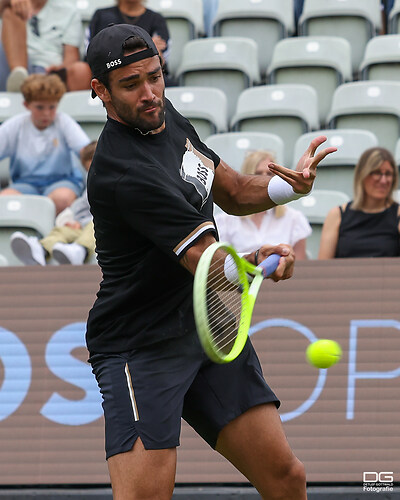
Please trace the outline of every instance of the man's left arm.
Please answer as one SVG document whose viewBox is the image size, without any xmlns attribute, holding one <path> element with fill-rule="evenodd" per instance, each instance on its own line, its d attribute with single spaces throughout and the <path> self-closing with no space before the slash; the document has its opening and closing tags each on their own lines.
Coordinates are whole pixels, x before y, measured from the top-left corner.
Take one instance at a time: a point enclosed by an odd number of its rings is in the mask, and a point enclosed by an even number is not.
<svg viewBox="0 0 400 500">
<path fill-rule="evenodd" d="M 213 194 L 214 202 L 222 208 L 225 212 L 236 215 L 245 215 L 270 209 L 279 204 L 283 204 L 299 197 L 307 195 L 311 191 L 316 175 L 317 164 L 329 154 L 336 151 L 336 147 L 327 147 L 316 154 L 317 148 L 326 140 L 326 136 L 320 136 L 313 139 L 294 170 L 272 163 L 268 166 L 275 175 L 271 180 L 263 176 L 249 175 L 242 175 L 230 168 L 222 159 L 216 171 L 213 186 Z"/>
</svg>

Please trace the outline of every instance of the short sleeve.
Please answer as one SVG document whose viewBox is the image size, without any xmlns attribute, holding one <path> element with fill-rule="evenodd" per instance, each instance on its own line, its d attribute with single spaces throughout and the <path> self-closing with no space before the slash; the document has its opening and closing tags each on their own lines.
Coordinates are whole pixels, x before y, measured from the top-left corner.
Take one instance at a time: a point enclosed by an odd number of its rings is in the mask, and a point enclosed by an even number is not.
<svg viewBox="0 0 400 500">
<path fill-rule="evenodd" d="M 116 201 L 128 224 L 136 231 L 148 239 L 163 252 L 178 259 L 182 258 L 186 251 L 200 238 L 207 232 L 212 232 L 216 235 L 214 223 L 190 204 L 177 185 L 172 185 L 166 175 L 158 169 L 147 166 L 135 176 L 131 173 L 124 176 L 119 181 L 116 192 Z"/>
<path fill-rule="evenodd" d="M 83 147 L 90 143 L 90 139 L 86 133 L 78 123 L 71 117 L 65 113 L 61 112 L 58 114 L 58 118 L 61 129 L 67 143 L 68 147 L 78 155 Z"/>
<path fill-rule="evenodd" d="M 225 242 L 232 242 L 231 233 L 231 229 L 234 221 L 233 216 L 223 213 L 221 213 L 215 216 L 215 221 L 217 228 L 220 241 Z"/>
<path fill-rule="evenodd" d="M 295 213 L 292 236 L 293 246 L 299 241 L 306 238 L 311 235 L 312 229 L 307 219 L 304 214 L 299 211 L 293 209 Z"/>
</svg>

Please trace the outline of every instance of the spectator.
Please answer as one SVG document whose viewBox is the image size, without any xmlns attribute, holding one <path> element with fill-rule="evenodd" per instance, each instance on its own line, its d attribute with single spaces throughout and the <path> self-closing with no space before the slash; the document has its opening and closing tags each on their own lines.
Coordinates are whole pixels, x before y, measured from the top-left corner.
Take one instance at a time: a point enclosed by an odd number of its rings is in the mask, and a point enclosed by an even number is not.
<svg viewBox="0 0 400 500">
<path fill-rule="evenodd" d="M 80 49 L 82 41 L 82 25 L 78 11 L 73 2 L 61 0 L 3 0 L 0 4 L 0 13 L 2 17 L 2 46 L 0 46 L 0 90 L 19 91 L 23 82 L 29 73 L 58 73 L 66 84 L 68 90 L 79 90 L 85 88 L 86 83 L 81 81 L 82 63 L 80 63 Z"/>
<path fill-rule="evenodd" d="M 355 168 L 354 177 L 354 199 L 347 204 L 331 209 L 325 220 L 321 236 L 319 255 L 319 259 L 362 257 L 392 257 L 400 255 L 399 236 L 400 208 L 393 198 L 393 194 L 398 182 L 398 171 L 392 154 L 384 148 L 375 147 L 367 150 L 362 154 Z"/>
<path fill-rule="evenodd" d="M 140 26 L 150 34 L 157 48 L 162 59 L 163 65 L 164 78 L 167 85 L 171 86 L 177 83 L 169 76 L 167 63 L 169 54 L 169 49 L 170 39 L 167 24 L 163 16 L 159 13 L 146 8 L 144 4 L 146 0 L 118 0 L 116 6 L 109 7 L 96 10 L 90 22 L 86 35 L 86 47 L 91 39 L 100 31 L 111 24 L 132 24 Z M 81 80 L 85 82 L 85 88 L 90 89 L 91 73 L 89 66 L 85 63 L 84 71 L 80 63 L 76 71 L 81 73 Z"/>
<path fill-rule="evenodd" d="M 55 204 L 57 214 L 66 208 L 83 192 L 83 180 L 77 157 L 80 153 L 81 149 L 91 141 L 78 123 L 65 113 L 57 112 L 58 103 L 65 92 L 65 85 L 57 75 L 34 74 L 29 76 L 22 85 L 22 92 L 25 100 L 24 104 L 30 113 L 21 113 L 5 121 L 0 127 L 0 159 L 10 157 L 10 170 L 11 184 L 0 192 L 1 195 L 31 194 L 48 196 Z"/>
<path fill-rule="evenodd" d="M 226 214 L 216 215 L 216 223 L 221 241 L 228 242 L 234 246 L 238 252 L 252 252 L 259 248 L 262 241 L 268 240 L 274 244 L 284 243 L 293 246 L 297 259 L 306 259 L 306 239 L 312 232 L 310 225 L 303 214 L 289 206 L 279 205 L 269 210 L 251 215 L 239 217 Z M 266 151 L 256 151 L 247 155 L 241 170 L 244 175 L 263 175 L 273 177 L 272 173 L 269 169 L 268 164 L 275 161 L 273 153 Z"/>
<path fill-rule="evenodd" d="M 26 265 L 46 265 L 46 261 L 52 256 L 59 264 L 72 264 L 81 265 L 93 255 L 95 248 L 94 230 L 86 190 L 81 197 L 75 200 L 72 205 L 59 214 L 56 220 L 56 226 L 41 240 L 33 236 L 28 237 L 21 232 L 15 232 L 11 237 L 11 247 L 15 255 Z M 88 171 L 95 151 L 96 141 L 93 141 L 81 150 L 81 161 L 86 171 Z"/>
</svg>

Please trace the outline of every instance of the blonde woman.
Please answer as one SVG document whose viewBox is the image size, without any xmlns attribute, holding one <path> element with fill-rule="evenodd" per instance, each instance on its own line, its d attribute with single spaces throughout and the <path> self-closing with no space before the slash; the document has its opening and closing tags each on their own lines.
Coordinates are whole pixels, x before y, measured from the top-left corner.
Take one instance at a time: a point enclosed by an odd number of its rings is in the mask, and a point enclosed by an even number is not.
<svg viewBox="0 0 400 500">
<path fill-rule="evenodd" d="M 400 255 L 399 234 L 400 211 L 399 206 L 393 199 L 393 194 L 398 182 L 398 170 L 392 155 L 387 149 L 376 147 L 367 150 L 362 154 L 355 168 L 354 177 L 354 200 L 346 204 L 332 209 L 328 214 L 323 227 L 320 244 L 319 259 L 325 259 L 355 257 L 388 257 Z"/>
<path fill-rule="evenodd" d="M 311 234 L 312 230 L 305 216 L 300 212 L 286 205 L 279 205 L 272 209 L 247 216 L 238 217 L 226 214 L 220 214 L 216 216 L 216 223 L 219 231 L 220 241 L 229 242 L 240 252 L 251 252 L 257 249 L 266 241 L 271 244 L 287 243 L 294 248 L 296 259 L 306 259 L 306 238 Z M 269 169 L 268 164 L 275 161 L 274 153 L 261 150 L 249 153 L 246 157 L 241 170 L 244 175 L 263 175 L 271 177 L 275 175 Z"/>
</svg>

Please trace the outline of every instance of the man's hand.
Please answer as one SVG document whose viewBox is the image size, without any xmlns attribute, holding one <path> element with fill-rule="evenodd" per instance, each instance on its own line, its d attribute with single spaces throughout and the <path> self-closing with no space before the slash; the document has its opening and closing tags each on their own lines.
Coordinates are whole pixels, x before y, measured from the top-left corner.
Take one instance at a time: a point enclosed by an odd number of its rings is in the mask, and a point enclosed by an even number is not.
<svg viewBox="0 0 400 500">
<path fill-rule="evenodd" d="M 296 193 L 306 194 L 311 191 L 316 175 L 317 165 L 329 154 L 338 150 L 334 147 L 329 147 L 322 150 L 315 155 L 316 150 L 327 138 L 324 136 L 319 136 L 312 140 L 308 148 L 300 159 L 296 167 L 296 170 L 289 169 L 271 162 L 268 166 L 271 171 L 290 184 Z"/>
<path fill-rule="evenodd" d="M 260 263 L 272 254 L 277 254 L 281 256 L 278 266 L 274 273 L 269 277 L 275 282 L 289 278 L 293 275 L 295 258 L 295 254 L 293 249 L 290 245 L 284 244 L 277 245 L 264 245 L 258 250 L 257 263 L 255 261 L 255 252 L 244 256 L 248 261 L 255 265 Z"/>
</svg>

